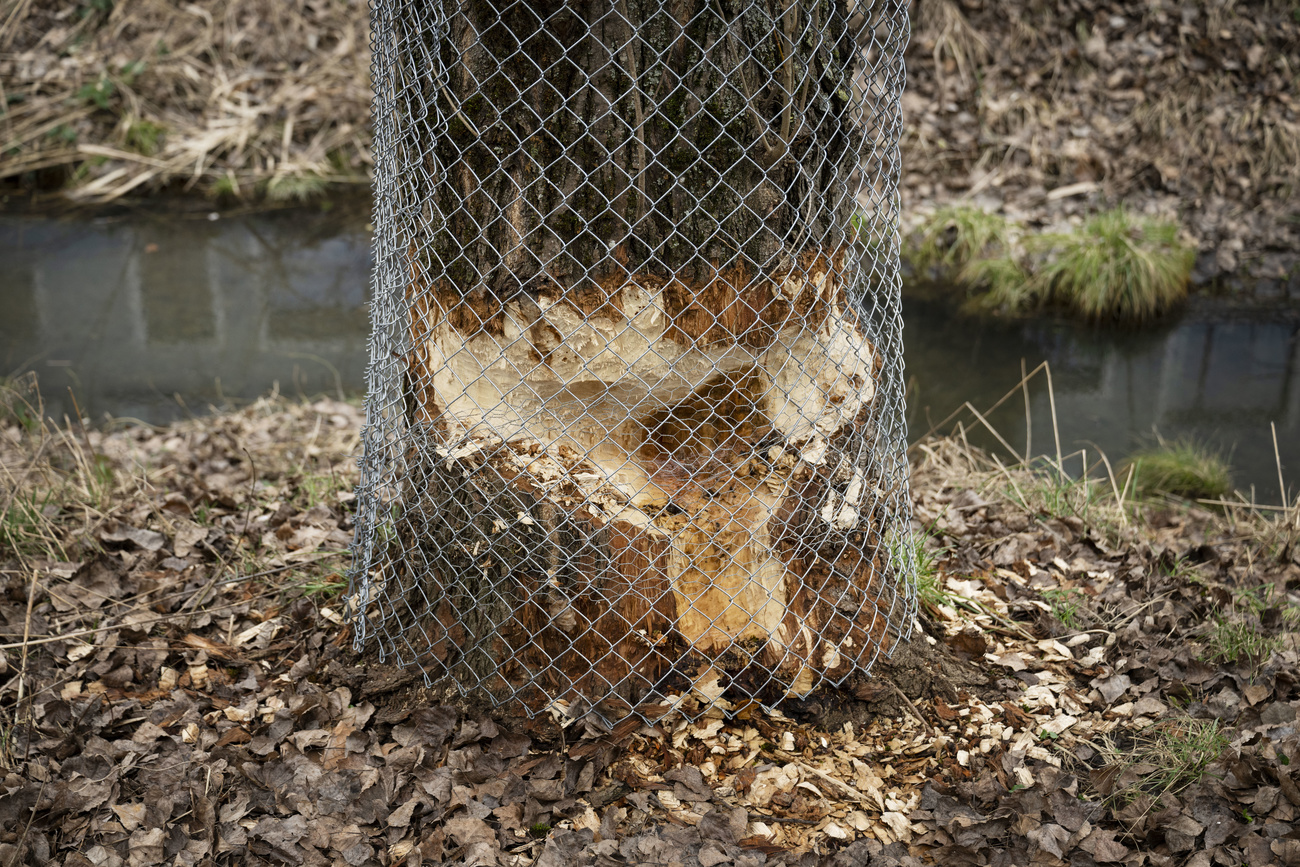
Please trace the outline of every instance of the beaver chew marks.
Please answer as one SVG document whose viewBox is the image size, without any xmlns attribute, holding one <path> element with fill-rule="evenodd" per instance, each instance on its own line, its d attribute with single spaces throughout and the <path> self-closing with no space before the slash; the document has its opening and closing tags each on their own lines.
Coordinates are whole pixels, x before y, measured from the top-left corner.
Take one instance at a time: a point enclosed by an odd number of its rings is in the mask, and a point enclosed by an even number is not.
<svg viewBox="0 0 1300 867">
<path fill-rule="evenodd" d="M 607 682 L 633 705 L 655 683 L 747 678 L 756 689 L 806 690 L 817 671 L 837 676 L 885 642 L 884 576 L 872 553 L 880 535 L 861 511 L 867 481 L 857 464 L 880 359 L 844 301 L 834 257 L 821 256 L 818 271 L 786 275 L 775 293 L 823 313 L 815 320 L 752 317 L 744 330 L 708 344 L 687 335 L 665 308 L 664 294 L 650 281 L 626 284 L 593 313 L 561 300 L 521 298 L 502 305 L 500 334 L 463 333 L 432 294 L 418 289 L 411 319 L 414 422 L 445 444 L 423 485 L 409 486 L 409 496 L 426 505 L 418 514 L 482 513 L 476 522 L 493 542 L 478 552 L 429 551 L 424 581 L 409 580 L 413 608 L 424 598 L 439 600 L 437 617 L 454 641 L 442 642 L 442 653 L 479 655 L 478 671 L 504 691 L 533 688 L 539 671 L 550 695 Z M 458 605 L 468 568 L 484 575 L 498 606 L 475 605 L 478 628 Z M 442 545 L 440 538 L 416 533 L 411 545 Z M 765 309 L 779 315 L 790 307 L 770 304 Z"/>
</svg>

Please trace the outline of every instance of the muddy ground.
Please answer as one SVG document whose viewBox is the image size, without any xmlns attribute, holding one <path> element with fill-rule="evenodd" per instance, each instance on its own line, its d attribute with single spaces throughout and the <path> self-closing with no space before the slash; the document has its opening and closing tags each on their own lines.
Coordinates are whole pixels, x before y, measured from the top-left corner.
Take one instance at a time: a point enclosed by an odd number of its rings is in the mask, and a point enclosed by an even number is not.
<svg viewBox="0 0 1300 867">
<path fill-rule="evenodd" d="M 42 425 L 11 392 L 0 431 L 4 533 L 0 554 L 0 864 L 122 865 L 187 864 L 483 865 L 1038 864 L 1300 864 L 1300 698 L 1298 517 L 1170 502 L 1120 508 L 1108 484 L 1062 484 L 1050 473 L 1009 470 L 956 440 L 925 441 L 914 450 L 916 520 L 929 537 L 917 634 L 871 676 L 773 708 L 739 704 L 730 713 L 601 723 L 484 710 L 444 689 L 426 689 L 416 673 L 361 661 L 342 616 L 360 410 L 350 403 L 264 400 L 242 410 L 161 428 L 124 425 L 104 431 Z"/>
</svg>

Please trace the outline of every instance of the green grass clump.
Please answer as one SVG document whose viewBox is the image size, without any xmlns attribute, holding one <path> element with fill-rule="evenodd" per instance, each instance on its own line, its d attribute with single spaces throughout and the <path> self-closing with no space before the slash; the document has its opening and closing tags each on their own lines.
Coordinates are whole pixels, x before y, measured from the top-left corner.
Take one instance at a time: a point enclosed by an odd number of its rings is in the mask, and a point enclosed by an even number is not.
<svg viewBox="0 0 1300 867">
<path fill-rule="evenodd" d="M 208 188 L 207 193 L 210 199 L 218 200 L 231 197 L 240 197 L 241 191 L 236 177 L 228 172 L 215 180 Z"/>
<path fill-rule="evenodd" d="M 937 271 L 940 276 L 967 286 L 975 295 L 976 306 L 1021 310 L 1033 305 L 1034 299 L 1029 292 L 1032 285 L 1017 238 L 1020 233 L 1018 227 L 1002 215 L 970 206 L 955 205 L 942 208 L 924 223 L 914 238 L 915 243 L 904 252 L 908 262 L 918 272 L 924 274 Z"/>
<path fill-rule="evenodd" d="M 76 93 L 76 99 L 103 110 L 107 110 L 110 106 L 110 102 L 116 94 L 116 85 L 105 75 L 101 74 L 99 78 L 83 85 Z"/>
<path fill-rule="evenodd" d="M 1131 467 L 1134 490 L 1145 496 L 1164 494 L 1193 499 L 1222 499 L 1233 491 L 1229 466 L 1222 456 L 1213 450 L 1189 440 L 1180 440 L 1172 443 L 1162 442 L 1158 447 L 1137 452 L 1126 460 L 1120 472 L 1121 477 L 1126 477 Z"/>
<path fill-rule="evenodd" d="M 1113 766 L 1125 782 L 1111 796 L 1120 803 L 1130 803 L 1142 796 L 1150 797 L 1152 806 L 1161 804 L 1164 795 L 1175 796 L 1190 786 L 1205 778 L 1211 765 L 1221 757 L 1231 743 L 1219 720 L 1176 718 L 1162 721 L 1145 730 L 1130 750 Z"/>
<path fill-rule="evenodd" d="M 1175 223 L 1131 216 L 1123 207 L 1096 214 L 1075 232 L 1034 236 L 1003 216 L 969 206 L 948 206 L 937 211 L 913 235 L 905 258 L 922 275 L 937 271 L 940 277 L 958 282 L 974 294 L 979 306 L 1021 313 L 1047 306 L 1058 307 L 1088 319 L 1140 321 L 1159 315 L 1185 297 L 1195 256 L 1194 249 L 1179 242 Z"/>
<path fill-rule="evenodd" d="M 0 511 L 0 551 L 36 556 L 45 552 L 49 536 L 45 511 L 52 503 L 54 497 L 48 493 L 43 499 L 19 493 L 11 497 Z"/>
<path fill-rule="evenodd" d="M 944 549 L 932 549 L 928 547 L 926 534 L 913 534 L 909 554 L 914 558 L 917 587 L 917 597 L 921 605 L 931 610 L 952 603 L 952 594 L 946 589 L 944 575 L 938 568 L 938 562 L 945 553 Z"/>
<path fill-rule="evenodd" d="M 1023 311 L 1038 306 L 1039 302 L 1034 283 L 1024 263 L 1009 250 L 990 257 L 971 261 L 960 272 L 960 278 L 977 290 L 985 293 L 982 298 L 983 306 L 995 309 L 1004 309 L 1012 311 Z"/>
<path fill-rule="evenodd" d="M 304 203 L 320 196 L 325 190 L 327 181 L 319 175 L 311 172 L 278 175 L 266 183 L 266 199 L 277 202 L 295 202 Z"/>
<path fill-rule="evenodd" d="M 1245 664 L 1258 669 L 1281 647 L 1281 640 L 1276 636 L 1264 635 L 1258 622 L 1253 622 L 1216 617 L 1203 638 L 1203 647 L 1200 656 L 1207 663 Z"/>
<path fill-rule="evenodd" d="M 1071 308 L 1086 318 L 1138 321 L 1154 317 L 1185 298 L 1196 251 L 1178 240 L 1178 226 L 1169 222 L 1133 217 L 1123 207 L 1092 216 L 1078 232 L 1049 235 L 1036 240 L 1034 246 L 1046 253 L 1033 278 L 1041 294 Z"/>
<path fill-rule="evenodd" d="M 909 263 L 919 270 L 937 269 L 959 273 L 971 263 L 996 257 L 1000 253 L 1010 249 L 1012 224 L 1002 215 L 965 205 L 955 205 L 941 208 L 923 224 L 916 236 L 916 242 L 906 253 Z"/>
<path fill-rule="evenodd" d="M 1050 606 L 1053 616 L 1068 629 L 1078 629 L 1082 624 L 1082 613 L 1081 608 L 1085 597 L 1082 591 L 1076 588 L 1054 588 L 1042 591 L 1042 595 Z"/>
<path fill-rule="evenodd" d="M 1207 620 L 1199 638 L 1198 658 L 1210 664 L 1242 665 L 1248 668 L 1251 675 L 1257 674 L 1284 645 L 1284 638 L 1277 633 L 1270 634 L 1264 623 L 1266 612 L 1274 608 L 1282 628 L 1287 630 L 1293 622 L 1300 622 L 1300 613 L 1290 603 L 1285 591 L 1279 592 L 1274 584 L 1265 584 L 1255 587 L 1235 589 L 1229 612 L 1212 614 Z"/>
<path fill-rule="evenodd" d="M 126 146 L 132 150 L 145 156 L 152 156 L 160 150 L 165 129 L 162 125 L 146 120 L 137 120 L 130 123 L 126 128 L 125 137 Z"/>
</svg>

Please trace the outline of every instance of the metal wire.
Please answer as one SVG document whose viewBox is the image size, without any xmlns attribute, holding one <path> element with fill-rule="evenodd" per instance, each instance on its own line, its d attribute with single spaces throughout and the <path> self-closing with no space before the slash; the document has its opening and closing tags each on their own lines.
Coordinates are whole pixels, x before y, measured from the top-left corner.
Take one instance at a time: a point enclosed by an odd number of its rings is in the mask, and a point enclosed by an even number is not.
<svg viewBox="0 0 1300 867">
<path fill-rule="evenodd" d="M 688 712 L 799 695 L 864 670 L 911 632 L 915 598 L 904 424 L 897 187 L 906 3 L 844 0 L 617 0 L 613 4 L 469 0 L 373 0 L 375 227 L 373 326 L 351 597 L 357 647 L 497 701 L 518 703 L 527 713 L 593 710 L 612 718 L 675 706 Z"/>
</svg>

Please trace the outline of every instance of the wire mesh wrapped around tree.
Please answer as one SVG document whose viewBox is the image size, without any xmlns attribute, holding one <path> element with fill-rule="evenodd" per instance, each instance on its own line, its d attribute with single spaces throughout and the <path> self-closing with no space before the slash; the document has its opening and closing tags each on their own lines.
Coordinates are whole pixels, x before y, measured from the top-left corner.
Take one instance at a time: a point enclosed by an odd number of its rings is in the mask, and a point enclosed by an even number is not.
<svg viewBox="0 0 1300 867">
<path fill-rule="evenodd" d="M 616 716 L 664 704 L 773 701 L 864 670 L 910 631 L 914 609 L 903 415 L 897 180 L 906 6 L 899 2 L 748 0 L 596 3 L 378 0 L 373 5 L 376 170 L 374 328 L 352 591 L 358 647 L 374 642 L 380 656 L 534 712 L 582 703 Z"/>
</svg>

